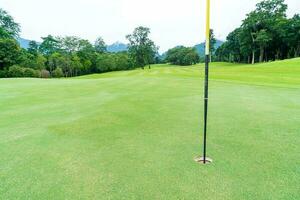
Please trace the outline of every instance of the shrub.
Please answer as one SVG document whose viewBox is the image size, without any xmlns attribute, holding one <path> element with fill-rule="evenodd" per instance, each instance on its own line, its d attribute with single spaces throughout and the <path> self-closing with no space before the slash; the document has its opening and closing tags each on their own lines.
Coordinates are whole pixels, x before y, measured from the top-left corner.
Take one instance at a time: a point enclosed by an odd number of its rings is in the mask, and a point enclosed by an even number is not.
<svg viewBox="0 0 300 200">
<path fill-rule="evenodd" d="M 47 70 L 41 70 L 41 76 L 39 77 L 44 78 L 50 78 L 50 72 Z"/>
<path fill-rule="evenodd" d="M 181 46 L 180 46 L 169 50 L 168 51 L 166 55 L 166 61 L 176 65 L 190 65 L 198 63 L 200 60 L 199 56 L 197 53 L 195 48 L 189 48 Z"/>
<path fill-rule="evenodd" d="M 59 68 L 57 68 L 53 71 L 52 72 L 52 76 L 56 78 L 60 78 L 64 76 L 64 74 L 61 68 L 57 67 Z"/>
<path fill-rule="evenodd" d="M 26 77 L 36 77 L 36 70 L 29 68 L 24 68 L 24 72 L 23 76 Z"/>
<path fill-rule="evenodd" d="M 5 78 L 9 77 L 9 75 L 8 70 L 4 69 L 6 70 L 0 70 L 0 78 Z"/>
<path fill-rule="evenodd" d="M 14 66 L 9 67 L 9 71 L 8 72 L 10 73 L 8 73 L 10 77 L 23 77 L 24 75 L 24 68 L 21 68 L 21 67 L 17 65 L 12 65 Z"/>
<path fill-rule="evenodd" d="M 37 78 L 41 78 L 41 71 L 39 70 L 35 70 L 35 77 Z"/>
</svg>

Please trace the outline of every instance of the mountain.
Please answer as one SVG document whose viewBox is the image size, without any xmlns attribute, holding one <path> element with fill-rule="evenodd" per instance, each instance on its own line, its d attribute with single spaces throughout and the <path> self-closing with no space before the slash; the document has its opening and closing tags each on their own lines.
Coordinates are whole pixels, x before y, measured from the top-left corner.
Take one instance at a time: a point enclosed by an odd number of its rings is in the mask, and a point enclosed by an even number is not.
<svg viewBox="0 0 300 200">
<path fill-rule="evenodd" d="M 194 46 L 194 49 L 195 47 L 197 51 L 200 56 L 203 57 L 205 53 L 205 42 L 202 43 Z M 215 45 L 215 49 L 216 49 L 221 46 L 224 42 L 220 40 L 217 40 Z"/>
<path fill-rule="evenodd" d="M 118 52 L 127 51 L 128 49 L 128 45 L 120 42 L 116 42 L 112 44 L 107 46 L 107 51 L 110 52 Z M 203 41 L 203 43 L 193 46 L 195 47 L 197 51 L 202 58 L 205 52 L 205 44 Z M 29 46 L 29 42 L 32 40 L 28 40 L 23 38 L 19 38 L 18 41 L 21 47 L 27 49 Z M 220 40 L 217 40 L 215 47 L 216 49 L 221 46 L 224 42 Z M 166 52 L 161 55 L 164 59 Z"/>
<path fill-rule="evenodd" d="M 115 42 L 117 43 L 114 43 L 110 45 L 107 46 L 107 51 L 110 52 L 119 52 L 126 51 L 128 50 L 128 46 L 126 44 L 119 42 Z"/>
<path fill-rule="evenodd" d="M 18 41 L 21 47 L 27 49 L 29 46 L 29 42 L 31 41 L 23 38 L 18 38 Z"/>
</svg>

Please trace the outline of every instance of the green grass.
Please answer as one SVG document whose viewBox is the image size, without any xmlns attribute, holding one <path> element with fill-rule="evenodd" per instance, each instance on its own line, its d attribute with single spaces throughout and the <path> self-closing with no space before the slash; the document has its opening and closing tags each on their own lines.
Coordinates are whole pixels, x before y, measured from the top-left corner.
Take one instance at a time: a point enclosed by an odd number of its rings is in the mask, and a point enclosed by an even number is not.
<svg viewBox="0 0 300 200">
<path fill-rule="evenodd" d="M 0 79 L 0 199 L 166 199 L 220 199 L 224 200 L 261 199 L 300 199 L 300 68 L 300 58 L 286 61 L 254 65 L 243 65 L 220 63 L 213 63 L 211 69 L 208 139 L 208 153 L 214 160 L 213 164 L 204 166 L 194 162 L 193 158 L 202 152 L 203 94 L 203 66 L 181 67 L 163 65 L 155 66 L 150 70 L 138 70 L 91 75 L 70 79 L 49 80 L 33 79 Z"/>
</svg>

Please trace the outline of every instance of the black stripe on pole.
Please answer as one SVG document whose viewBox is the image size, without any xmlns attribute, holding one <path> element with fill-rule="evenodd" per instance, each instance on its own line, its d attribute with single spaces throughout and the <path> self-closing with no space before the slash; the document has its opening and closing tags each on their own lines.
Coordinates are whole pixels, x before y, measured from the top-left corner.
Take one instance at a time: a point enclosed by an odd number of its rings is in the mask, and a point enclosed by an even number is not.
<svg viewBox="0 0 300 200">
<path fill-rule="evenodd" d="M 206 142 L 207 136 L 207 123 L 208 105 L 208 87 L 209 69 L 209 55 L 206 55 L 205 58 L 205 79 L 204 96 L 204 130 L 203 147 L 203 162 L 205 165 L 206 161 L 206 150 L 207 146 Z"/>
</svg>

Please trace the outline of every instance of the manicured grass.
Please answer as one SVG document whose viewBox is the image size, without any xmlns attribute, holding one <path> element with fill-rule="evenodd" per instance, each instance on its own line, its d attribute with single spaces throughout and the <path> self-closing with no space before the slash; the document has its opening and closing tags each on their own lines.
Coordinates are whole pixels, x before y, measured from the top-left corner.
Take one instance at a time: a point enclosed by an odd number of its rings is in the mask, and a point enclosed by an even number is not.
<svg viewBox="0 0 300 200">
<path fill-rule="evenodd" d="M 204 166 L 194 162 L 193 158 L 202 153 L 203 89 L 203 66 L 181 67 L 163 65 L 155 66 L 150 70 L 137 70 L 93 75 L 70 79 L 49 80 L 33 79 L 0 79 L 0 199 L 211 199 L 250 199 L 300 199 L 300 68 L 300 59 L 289 60 L 252 66 L 222 63 L 213 63 L 211 69 L 208 142 L 208 153 L 214 160 L 213 164 Z"/>
</svg>

